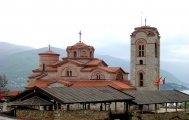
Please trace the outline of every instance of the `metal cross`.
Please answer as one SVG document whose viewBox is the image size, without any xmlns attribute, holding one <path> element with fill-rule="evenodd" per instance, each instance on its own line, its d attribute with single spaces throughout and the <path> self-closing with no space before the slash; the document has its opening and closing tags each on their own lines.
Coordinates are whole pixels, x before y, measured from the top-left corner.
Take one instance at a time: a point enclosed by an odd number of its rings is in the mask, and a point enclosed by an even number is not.
<svg viewBox="0 0 189 120">
<path fill-rule="evenodd" d="M 81 35 L 82 35 L 81 31 L 79 32 L 80 36 L 80 41 L 78 42 L 81 42 Z"/>
<path fill-rule="evenodd" d="M 146 27 L 146 23 L 147 21 L 145 17 L 145 19 L 145 25 Z"/>
<path fill-rule="evenodd" d="M 51 47 L 49 43 L 48 47 L 49 45 L 49 50 L 50 52 L 50 47 Z"/>
</svg>

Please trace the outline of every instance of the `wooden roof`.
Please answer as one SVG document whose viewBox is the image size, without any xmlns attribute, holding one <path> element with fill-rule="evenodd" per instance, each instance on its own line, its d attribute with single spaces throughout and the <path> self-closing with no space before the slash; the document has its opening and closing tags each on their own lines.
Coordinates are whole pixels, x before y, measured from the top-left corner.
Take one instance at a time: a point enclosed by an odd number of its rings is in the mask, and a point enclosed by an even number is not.
<svg viewBox="0 0 189 120">
<path fill-rule="evenodd" d="M 11 105 L 14 106 L 40 106 L 49 105 L 53 105 L 53 103 L 45 100 L 39 97 L 35 96 L 33 97 L 22 101 L 12 102 Z"/>
<path fill-rule="evenodd" d="M 81 103 L 97 103 L 106 102 L 125 101 L 130 101 L 134 98 L 125 93 L 113 88 L 114 87 L 106 86 L 101 86 L 97 87 L 62 87 L 46 88 L 48 87 L 41 88 L 35 87 L 25 91 L 20 94 L 11 100 L 13 100 L 13 101 L 21 99 L 28 99 L 28 95 L 30 95 L 30 98 L 37 95 L 42 96 L 44 96 L 44 98 L 51 98 L 48 100 L 54 100 L 62 104 Z"/>
<path fill-rule="evenodd" d="M 124 91 L 125 93 L 130 95 L 134 97 L 135 99 L 134 98 L 133 102 L 140 105 L 151 104 L 170 103 L 183 102 L 189 102 L 189 95 L 186 94 L 176 90 L 167 90 L 157 91 L 159 90 L 153 91 L 141 91 L 133 90 L 131 91 Z"/>
</svg>

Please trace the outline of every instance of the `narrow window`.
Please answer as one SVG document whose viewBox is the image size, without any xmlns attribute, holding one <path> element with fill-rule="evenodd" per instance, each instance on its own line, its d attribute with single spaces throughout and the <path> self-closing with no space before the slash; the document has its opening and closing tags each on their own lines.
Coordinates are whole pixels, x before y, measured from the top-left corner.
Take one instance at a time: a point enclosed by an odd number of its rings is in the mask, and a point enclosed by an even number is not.
<svg viewBox="0 0 189 120">
<path fill-rule="evenodd" d="M 45 71 L 45 64 L 43 64 L 42 67 L 42 71 Z"/>
<path fill-rule="evenodd" d="M 143 86 L 143 73 L 140 73 L 139 76 L 139 86 Z"/>
<path fill-rule="evenodd" d="M 67 70 L 66 72 L 66 76 L 72 76 L 72 71 L 71 70 Z"/>
<path fill-rule="evenodd" d="M 69 76 L 69 71 L 66 71 L 66 76 Z"/>
<path fill-rule="evenodd" d="M 92 58 L 92 52 L 90 52 L 90 58 Z"/>
<path fill-rule="evenodd" d="M 74 57 L 77 57 L 77 54 L 75 50 L 74 55 Z"/>
<path fill-rule="evenodd" d="M 155 45 L 155 57 L 158 57 L 157 46 L 156 42 Z"/>
<path fill-rule="evenodd" d="M 100 76 L 100 74 L 97 74 L 96 77 L 97 80 L 101 79 Z"/>
<path fill-rule="evenodd" d="M 139 63 L 142 64 L 143 64 L 143 60 L 140 60 Z"/>
<path fill-rule="evenodd" d="M 140 57 L 144 56 L 144 45 L 139 45 L 139 55 Z"/>
</svg>

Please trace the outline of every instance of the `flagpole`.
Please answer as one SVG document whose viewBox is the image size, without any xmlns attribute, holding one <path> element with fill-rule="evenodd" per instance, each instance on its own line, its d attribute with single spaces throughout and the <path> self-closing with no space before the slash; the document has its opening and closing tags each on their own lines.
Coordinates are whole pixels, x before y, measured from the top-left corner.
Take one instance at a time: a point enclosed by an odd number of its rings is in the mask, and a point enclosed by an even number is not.
<svg viewBox="0 0 189 120">
<path fill-rule="evenodd" d="M 142 25 L 142 11 L 141 13 L 141 27 Z"/>
</svg>

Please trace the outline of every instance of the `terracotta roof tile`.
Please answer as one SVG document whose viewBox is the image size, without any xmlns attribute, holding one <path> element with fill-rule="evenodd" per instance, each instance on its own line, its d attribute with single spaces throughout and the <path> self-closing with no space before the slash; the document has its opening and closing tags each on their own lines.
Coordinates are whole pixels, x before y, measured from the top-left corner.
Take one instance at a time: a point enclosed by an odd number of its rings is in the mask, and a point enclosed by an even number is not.
<svg viewBox="0 0 189 120">
<path fill-rule="evenodd" d="M 52 65 L 57 65 L 63 62 L 62 60 L 56 62 Z"/>
<path fill-rule="evenodd" d="M 88 65 L 97 65 L 103 61 L 101 60 L 97 59 L 95 60 L 91 60 L 91 61 L 86 64 Z"/>
<path fill-rule="evenodd" d="M 84 65 L 84 63 L 76 60 L 70 59 L 67 60 L 70 62 L 71 62 L 75 63 L 79 65 Z"/>
<path fill-rule="evenodd" d="M 67 86 L 71 86 L 73 84 L 67 80 L 58 80 L 56 81 L 55 81 L 51 83 L 47 84 L 50 85 L 48 84 L 58 83 L 56 82 L 61 83 Z"/>
<path fill-rule="evenodd" d="M 12 91 L 8 91 L 4 92 L 2 96 L 5 97 L 12 97 L 17 95 L 21 93 L 21 91 L 19 90 L 16 90 Z"/>
<path fill-rule="evenodd" d="M 85 68 L 84 68 L 80 71 L 91 71 L 95 68 L 93 67 L 87 67 Z"/>
<path fill-rule="evenodd" d="M 26 89 L 31 88 L 35 86 L 40 87 L 45 87 L 49 84 L 55 81 L 49 80 L 35 80 L 35 81 L 29 84 L 25 87 Z"/>
<path fill-rule="evenodd" d="M 108 67 L 103 67 L 99 66 L 98 68 L 102 69 L 108 72 L 115 72 L 113 70 Z"/>
<path fill-rule="evenodd" d="M 74 84 L 71 86 L 108 86 L 108 85 L 117 89 L 122 90 L 132 90 L 136 88 L 131 87 L 131 86 L 124 83 L 124 82 L 113 80 L 93 80 L 95 81 L 91 80 L 86 80 L 84 81 L 69 81 Z"/>
<path fill-rule="evenodd" d="M 53 67 L 49 67 L 49 69 L 48 67 L 46 71 L 55 71 L 56 73 L 57 69 L 58 68 Z"/>
<path fill-rule="evenodd" d="M 50 84 L 52 84 L 56 82 L 62 83 L 66 85 L 67 86 L 108 86 L 108 85 L 120 90 L 132 90 L 136 88 L 131 87 L 130 84 L 128 81 L 122 80 L 124 81 L 110 80 L 68 80 L 70 81 L 62 79 L 60 80 L 55 81 L 49 80 L 37 80 L 27 85 L 25 88 L 27 88 L 27 89 L 35 86 L 40 87 L 46 87 Z M 129 83 L 129 84 L 125 84 L 128 83 Z"/>
<path fill-rule="evenodd" d="M 54 55 L 58 56 L 61 55 L 52 51 L 46 51 L 38 54 L 41 55 Z"/>
<path fill-rule="evenodd" d="M 109 69 L 110 69 L 114 72 L 118 72 L 116 71 L 120 70 L 120 67 L 109 67 Z"/>
<path fill-rule="evenodd" d="M 36 73 L 29 76 L 29 78 L 33 78 L 37 77 L 41 78 L 47 75 L 48 74 L 44 73 L 40 72 L 42 73 Z"/>
</svg>

